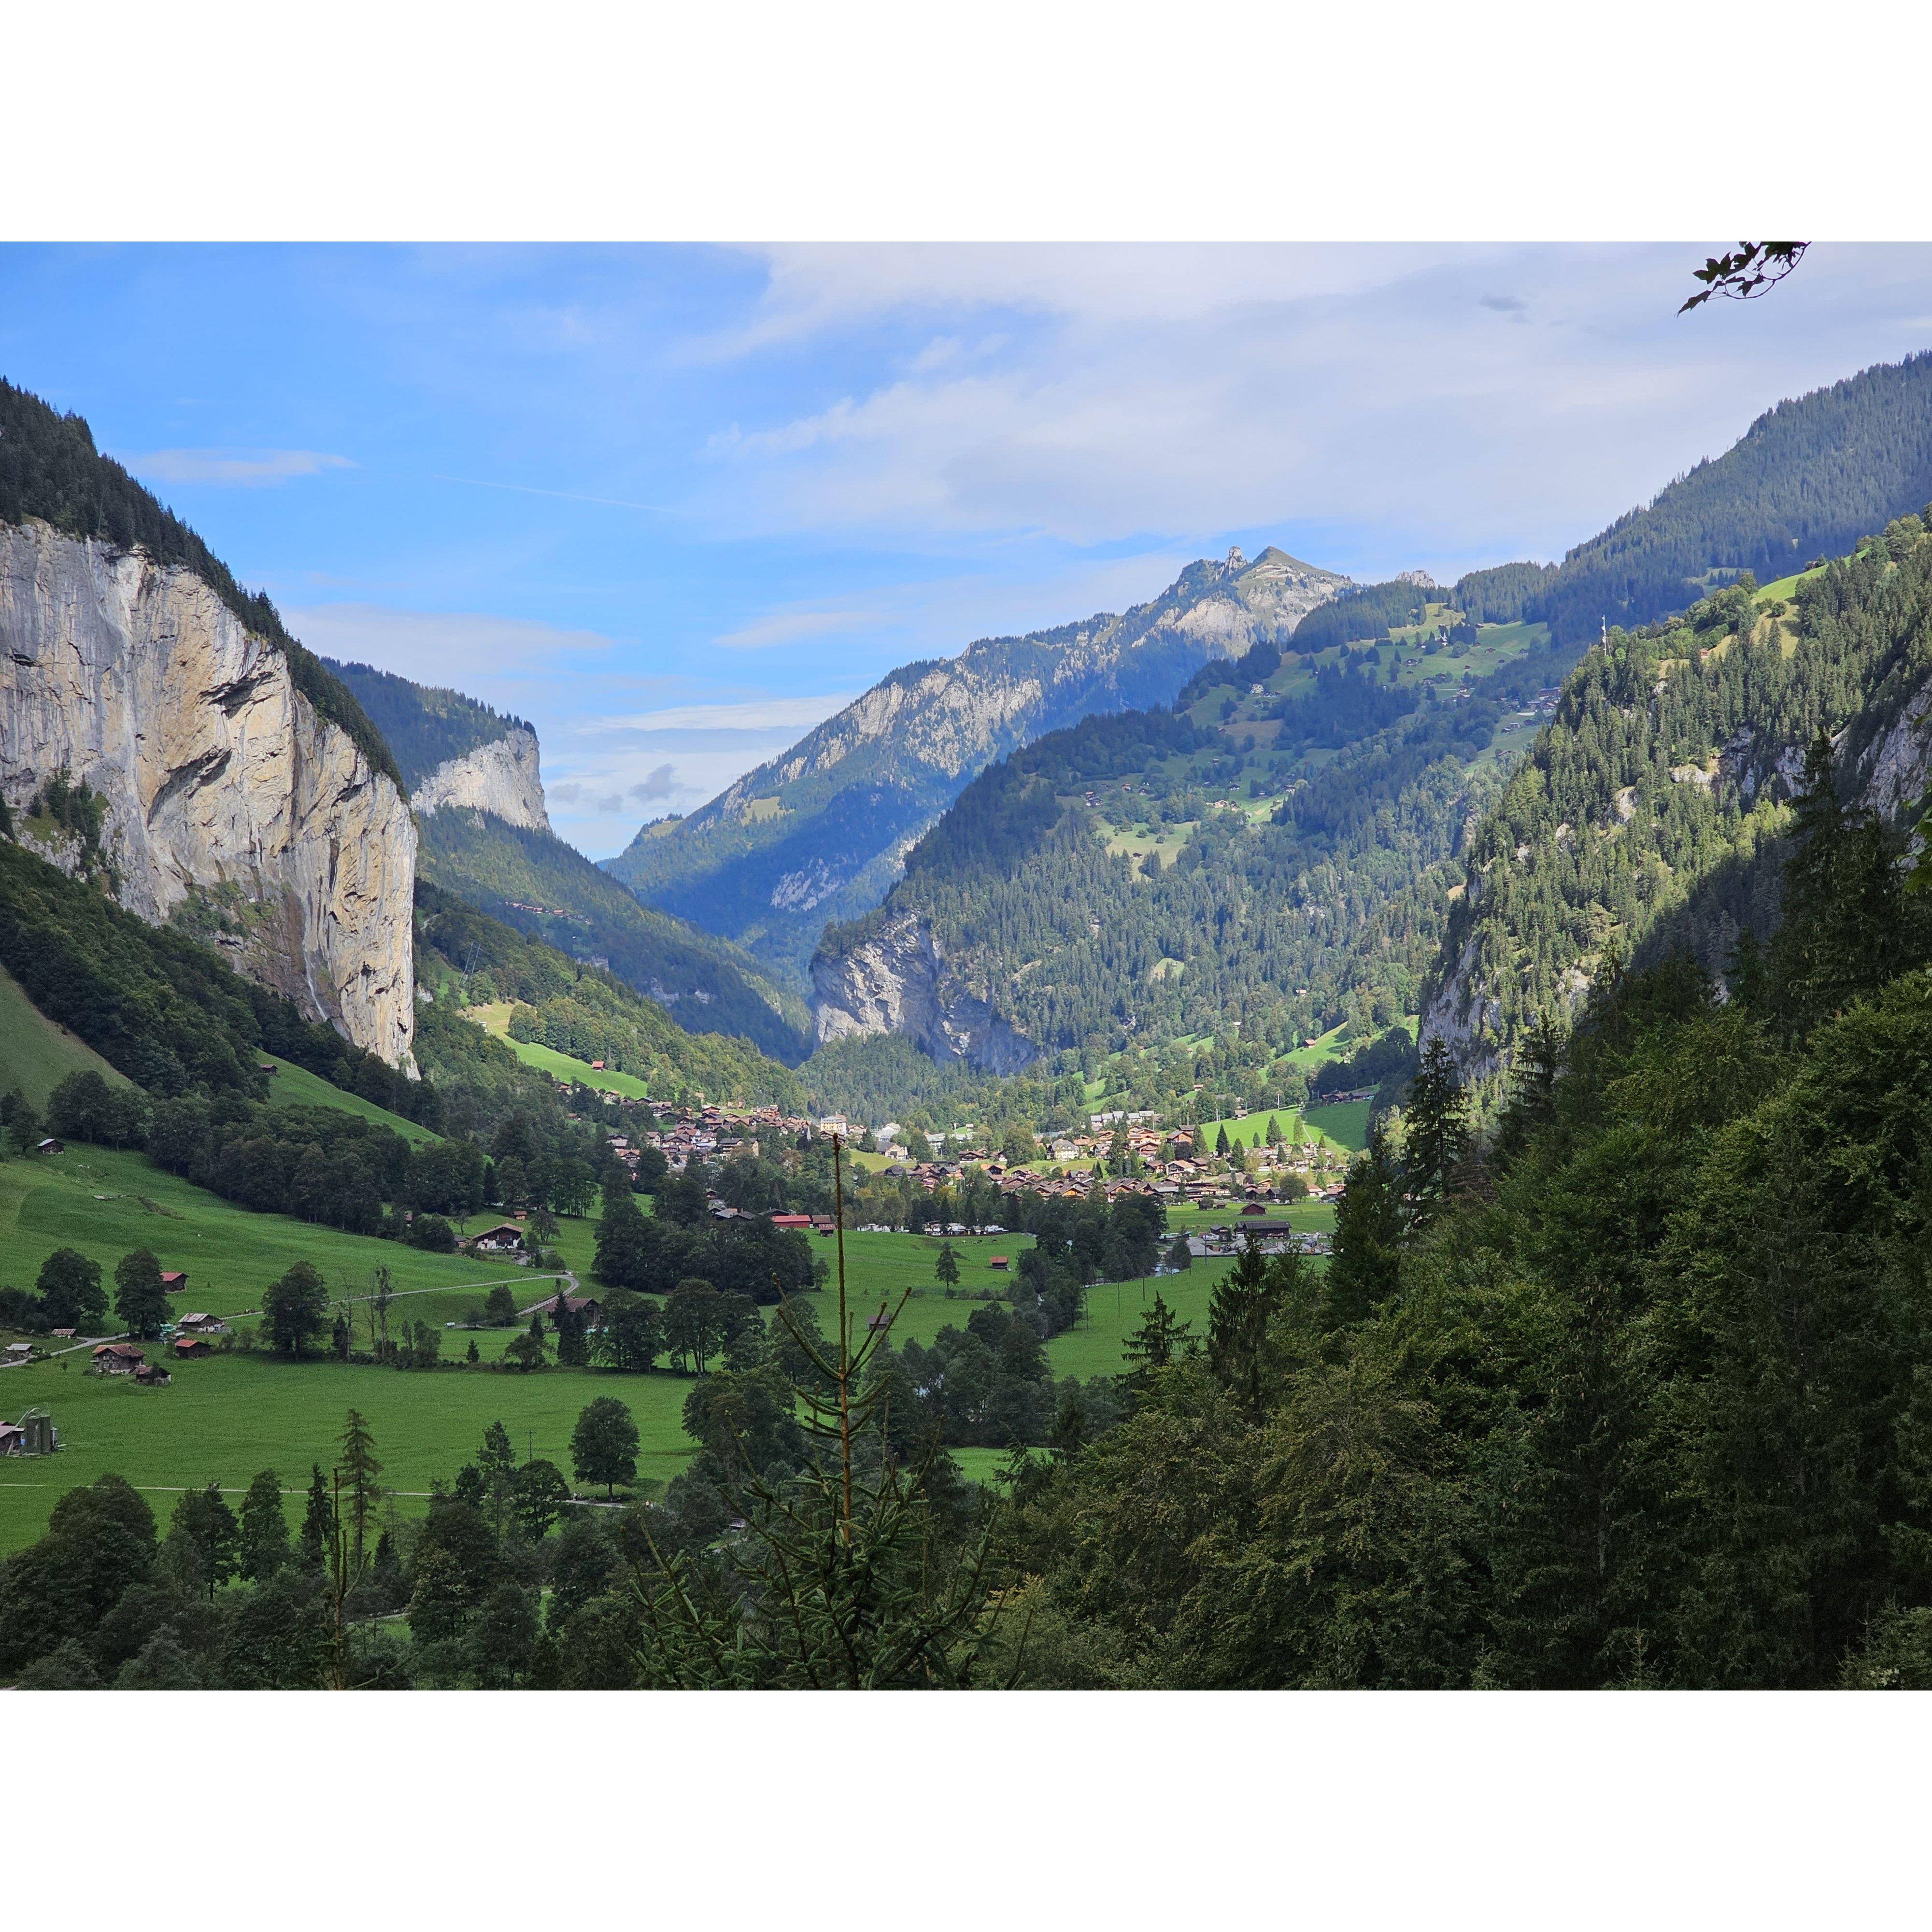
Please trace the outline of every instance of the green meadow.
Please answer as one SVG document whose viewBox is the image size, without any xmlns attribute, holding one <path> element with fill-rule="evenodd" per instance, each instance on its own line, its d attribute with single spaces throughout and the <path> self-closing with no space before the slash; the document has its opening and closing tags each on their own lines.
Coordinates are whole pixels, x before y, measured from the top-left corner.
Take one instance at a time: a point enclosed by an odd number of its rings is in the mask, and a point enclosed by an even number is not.
<svg viewBox="0 0 1932 1932">
<path fill-rule="evenodd" d="M 0 1094 L 18 1090 L 37 1110 L 44 1109 L 53 1088 L 70 1073 L 94 1071 L 118 1088 L 130 1084 L 95 1052 L 63 1027 L 40 1012 L 13 976 L 0 967 Z"/>
<path fill-rule="evenodd" d="M 297 1258 L 313 1262 L 340 1298 L 365 1297 L 374 1268 L 388 1268 L 397 1294 L 388 1324 L 421 1320 L 442 1330 L 443 1367 L 411 1372 L 317 1359 L 297 1364 L 238 1350 L 175 1365 L 170 1387 L 152 1390 L 87 1373 L 86 1350 L 0 1372 L 0 1414 L 13 1420 L 31 1405 L 48 1408 L 62 1435 L 58 1458 L 0 1464 L 0 1554 L 38 1536 L 60 1492 L 112 1470 L 147 1490 L 164 1520 L 181 1489 L 214 1480 L 238 1490 L 266 1467 L 298 1490 L 313 1462 L 328 1467 L 348 1408 L 370 1420 L 399 1512 L 420 1510 L 432 1480 L 451 1479 L 492 1420 L 503 1420 L 520 1450 L 568 1466 L 568 1435 L 582 1406 L 596 1394 L 616 1394 L 630 1406 L 640 1429 L 640 1482 L 660 1485 L 676 1473 L 693 1450 L 680 1422 L 690 1379 L 664 1371 L 640 1376 L 554 1368 L 526 1374 L 492 1367 L 515 1330 L 454 1330 L 496 1280 L 510 1281 L 524 1308 L 552 1291 L 550 1282 L 508 1264 L 436 1256 L 235 1207 L 151 1166 L 139 1155 L 82 1147 L 56 1157 L 0 1163 L 0 1280 L 28 1284 L 53 1247 L 73 1245 L 102 1263 L 104 1276 L 128 1250 L 144 1245 L 190 1277 L 178 1306 L 235 1316 L 258 1308 L 262 1288 Z M 882 1307 L 897 1310 L 894 1337 L 928 1343 L 944 1325 L 962 1326 L 978 1304 L 970 1291 L 998 1288 L 1010 1276 L 989 1265 L 996 1254 L 1013 1263 L 1032 1240 L 1023 1234 L 953 1239 L 962 1281 L 950 1298 L 935 1276 L 939 1237 L 851 1233 L 844 1240 L 849 1305 L 856 1335 Z M 1202 1333 L 1212 1285 L 1229 1264 L 1202 1260 L 1175 1276 L 1090 1289 L 1082 1323 L 1047 1345 L 1055 1374 L 1083 1378 L 1120 1372 L 1123 1348 L 1156 1292 Z M 562 1221 L 556 1248 L 587 1286 L 596 1223 L 588 1218 Z M 1309 1229 L 1332 1227 L 1332 1209 L 1308 1202 L 1273 1212 Z M 1004 1452 L 976 1449 L 957 1452 L 968 1475 L 991 1481 Z M 1174 1231 L 1190 1232 L 1228 1218 L 1227 1210 L 1172 1211 Z M 830 1282 L 818 1300 L 821 1328 L 833 1330 L 836 1294 Z M 359 1343 L 368 1335 L 368 1303 L 350 1300 Z M 814 1251 L 832 1266 L 834 1242 L 812 1236 Z M 472 1368 L 463 1359 L 473 1340 L 482 1361 Z"/>
<path fill-rule="evenodd" d="M 593 1069 L 589 1064 L 537 1043 L 511 1040 L 506 1030 L 512 1006 L 507 1001 L 468 1008 L 464 1016 L 484 1027 L 486 1030 L 503 1040 L 524 1064 L 565 1082 L 578 1082 L 598 1090 L 635 1100 L 650 1097 L 646 1082 L 626 1073 Z"/>
</svg>

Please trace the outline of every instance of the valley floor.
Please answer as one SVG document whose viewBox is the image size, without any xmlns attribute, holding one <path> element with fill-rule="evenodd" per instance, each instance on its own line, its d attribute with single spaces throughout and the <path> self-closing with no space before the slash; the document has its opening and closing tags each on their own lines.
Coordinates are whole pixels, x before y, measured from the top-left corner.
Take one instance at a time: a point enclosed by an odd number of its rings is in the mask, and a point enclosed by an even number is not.
<svg viewBox="0 0 1932 1932">
<path fill-rule="evenodd" d="M 421 1513 L 432 1481 L 447 1481 L 474 1454 L 489 1422 L 503 1420 L 518 1449 L 568 1467 L 568 1436 L 579 1412 L 595 1395 L 615 1394 L 630 1407 L 640 1430 L 640 1490 L 649 1494 L 675 1476 L 693 1451 L 680 1420 L 692 1378 L 664 1371 L 640 1376 L 555 1368 L 524 1374 L 491 1368 L 514 1330 L 454 1329 L 496 1280 L 511 1280 L 525 1306 L 550 1291 L 549 1282 L 508 1264 L 434 1256 L 235 1208 L 149 1166 L 142 1156 L 83 1148 L 49 1160 L 0 1164 L 0 1278 L 28 1283 L 52 1247 L 74 1245 L 111 1270 L 122 1252 L 142 1244 L 191 1274 L 184 1306 L 237 1316 L 259 1308 L 262 1288 L 296 1258 L 311 1259 L 344 1297 L 366 1296 L 370 1268 L 388 1266 L 398 1292 L 389 1328 L 418 1320 L 441 1330 L 446 1366 L 412 1372 L 320 1359 L 296 1364 L 237 1351 L 174 1365 L 170 1386 L 152 1390 L 88 1373 L 86 1349 L 0 1372 L 0 1416 L 46 1407 L 64 1444 L 56 1458 L 0 1462 L 0 1556 L 35 1539 L 61 1493 L 111 1470 L 146 1491 L 164 1522 L 181 1490 L 214 1480 L 238 1493 L 265 1467 L 280 1475 L 293 1524 L 311 1464 L 330 1467 L 349 1408 L 368 1419 L 399 1516 Z M 950 1298 L 933 1276 L 939 1240 L 914 1234 L 852 1234 L 846 1238 L 848 1278 L 855 1322 L 911 1288 L 895 1335 L 928 1343 L 944 1325 L 962 1325 L 976 1304 L 969 1292 L 1006 1279 L 988 1264 L 995 1253 L 1016 1259 L 1031 1237 L 1012 1234 L 954 1240 L 962 1268 L 959 1294 Z M 1213 1284 L 1229 1264 L 1206 1260 L 1169 1277 L 1092 1288 L 1082 1324 L 1048 1344 L 1054 1374 L 1083 1378 L 1120 1372 L 1122 1346 L 1158 1293 L 1201 1334 Z M 557 1246 L 567 1264 L 587 1282 L 595 1224 L 586 1219 L 563 1221 Z M 1005 1452 L 974 1448 L 955 1452 L 968 1476 L 992 1481 Z M 1327 1228 L 1333 1210 L 1306 1204 L 1289 1210 L 1298 1226 Z M 1228 1217 L 1184 1210 L 1169 1217 L 1178 1232 Z M 369 1304 L 352 1300 L 358 1346 L 364 1346 Z M 834 1296 L 821 1298 L 820 1325 L 831 1327 Z M 473 1339 L 483 1363 L 470 1368 L 461 1359 Z"/>
</svg>

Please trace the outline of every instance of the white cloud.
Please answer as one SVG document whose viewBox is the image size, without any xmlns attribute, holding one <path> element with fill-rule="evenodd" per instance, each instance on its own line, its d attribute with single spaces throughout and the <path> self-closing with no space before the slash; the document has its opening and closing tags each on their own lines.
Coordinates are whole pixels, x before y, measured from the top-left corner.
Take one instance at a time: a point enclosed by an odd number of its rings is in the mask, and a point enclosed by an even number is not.
<svg viewBox="0 0 1932 1932">
<path fill-rule="evenodd" d="M 866 326 L 898 329 L 904 348 L 878 375 L 803 412 L 727 429 L 711 440 L 712 514 L 770 532 L 838 533 L 923 543 L 1030 532 L 1084 545 L 1143 530 L 1180 536 L 1295 524 L 1399 530 L 1448 556 L 1557 554 L 1734 439 L 1771 402 L 1922 346 L 1932 254 L 1919 246 L 1816 252 L 1772 303 L 1677 317 L 1696 245 L 1632 247 L 788 248 L 770 253 L 770 283 L 758 316 L 715 352 L 736 354 Z M 963 356 L 978 322 L 1005 331 L 998 354 Z"/>
<path fill-rule="evenodd" d="M 826 696 L 759 698 L 730 702 L 678 706 L 616 716 L 586 719 L 578 728 L 586 734 L 619 732 L 649 734 L 702 733 L 738 733 L 765 736 L 802 732 L 850 704 L 856 693 Z"/>
<path fill-rule="evenodd" d="M 337 454 L 298 449 L 248 449 L 209 448 L 165 449 L 120 458 L 129 471 L 143 478 L 176 485 L 256 486 L 275 484 L 330 470 L 355 468 L 351 459 Z"/>
<path fill-rule="evenodd" d="M 721 647 L 740 650 L 769 648 L 830 633 L 867 628 L 880 622 L 878 614 L 862 610 L 788 610 L 772 614 L 717 638 L 714 641 Z"/>
</svg>

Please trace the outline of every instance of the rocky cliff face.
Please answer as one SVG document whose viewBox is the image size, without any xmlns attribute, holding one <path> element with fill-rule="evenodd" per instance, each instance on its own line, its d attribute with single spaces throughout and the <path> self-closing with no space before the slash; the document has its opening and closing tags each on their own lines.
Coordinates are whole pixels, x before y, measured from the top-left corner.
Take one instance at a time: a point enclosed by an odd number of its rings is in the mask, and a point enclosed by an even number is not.
<svg viewBox="0 0 1932 1932">
<path fill-rule="evenodd" d="M 439 765 L 416 786 L 411 800 L 418 813 L 430 813 L 445 807 L 466 807 L 492 814 L 508 824 L 548 832 L 550 830 L 539 770 L 539 746 L 534 732 L 518 725 L 497 741 Z"/>
<path fill-rule="evenodd" d="M 295 687 L 281 653 L 247 631 L 207 585 L 190 572 L 30 522 L 0 526 L 0 792 L 19 813 L 62 768 L 100 796 L 106 808 L 100 842 L 120 902 L 156 924 L 184 914 L 245 973 L 392 1064 L 410 1066 L 413 1016 L 411 916 L 417 833 L 407 804 L 339 728 L 322 720 Z M 70 870 L 80 855 L 58 844 L 43 849 Z"/>
<path fill-rule="evenodd" d="M 834 957 L 820 954 L 814 959 L 812 1002 L 818 1043 L 854 1034 L 905 1034 L 931 1058 L 942 1064 L 964 1060 L 982 1072 L 1002 1075 L 1022 1072 L 1037 1055 L 1038 1049 L 956 980 L 928 926 L 915 915 L 902 915 L 885 919 L 875 931 Z"/>
</svg>

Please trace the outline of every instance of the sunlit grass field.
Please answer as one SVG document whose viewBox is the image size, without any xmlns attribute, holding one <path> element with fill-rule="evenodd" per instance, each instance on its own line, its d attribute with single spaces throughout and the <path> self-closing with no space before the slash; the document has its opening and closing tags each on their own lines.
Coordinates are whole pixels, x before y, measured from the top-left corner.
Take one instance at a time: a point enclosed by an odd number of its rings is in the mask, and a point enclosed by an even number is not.
<svg viewBox="0 0 1932 1932">
<path fill-rule="evenodd" d="M 499 1280 L 510 1282 L 523 1308 L 553 1291 L 550 1283 L 511 1264 L 436 1256 L 235 1207 L 152 1167 L 142 1156 L 80 1147 L 58 1157 L 0 1163 L 0 1280 L 28 1284 L 52 1248 L 70 1244 L 101 1262 L 105 1278 L 129 1248 L 150 1246 L 167 1268 L 186 1267 L 191 1284 L 176 1306 L 230 1315 L 259 1307 L 262 1289 L 296 1259 L 311 1260 L 340 1297 L 366 1296 L 373 1269 L 387 1266 L 398 1297 L 389 1311 L 391 1333 L 410 1320 L 440 1329 L 445 1367 L 410 1372 L 319 1360 L 296 1364 L 238 1351 L 176 1365 L 170 1387 L 152 1390 L 88 1374 L 86 1351 L 0 1372 L 0 1414 L 13 1420 L 31 1405 L 48 1408 L 62 1436 L 57 1458 L 0 1463 L 0 1554 L 33 1540 L 62 1492 L 112 1470 L 147 1490 L 164 1522 L 180 1489 L 213 1480 L 238 1491 L 266 1467 L 298 1490 L 312 1462 L 328 1467 L 350 1407 L 369 1419 L 399 1512 L 419 1511 L 432 1480 L 451 1479 L 495 1419 L 506 1423 L 519 1450 L 568 1465 L 568 1436 L 578 1412 L 594 1395 L 615 1394 L 630 1406 L 640 1429 L 640 1478 L 649 1484 L 668 1481 L 693 1452 L 680 1420 L 691 1380 L 667 1372 L 638 1376 L 554 1368 L 526 1375 L 490 1368 L 515 1330 L 452 1330 Z M 848 1304 L 856 1336 L 882 1306 L 898 1310 L 894 1339 L 929 1343 L 943 1326 L 963 1326 L 979 1302 L 970 1293 L 1011 1279 L 988 1264 L 995 1254 L 1015 1262 L 1032 1241 L 1024 1234 L 954 1238 L 962 1280 L 952 1298 L 935 1277 L 939 1237 L 849 1233 L 844 1240 Z M 1229 1263 L 1199 1261 L 1174 1276 L 1091 1289 L 1082 1324 L 1047 1345 L 1054 1374 L 1085 1378 L 1120 1372 L 1123 1346 L 1158 1293 L 1202 1333 L 1212 1285 Z M 588 1291 L 596 1223 L 590 1219 L 562 1220 L 556 1247 Z M 1004 1452 L 975 1448 L 957 1452 L 969 1476 L 990 1481 Z M 1310 1229 L 1332 1226 L 1332 1209 L 1304 1203 L 1276 1214 Z M 1227 1210 L 1172 1211 L 1175 1232 L 1228 1220 Z M 836 1323 L 836 1274 L 814 1304 L 828 1336 Z M 359 1346 L 368 1343 L 368 1304 L 351 1305 Z M 833 1268 L 835 1242 L 813 1236 L 813 1252 Z M 484 1366 L 463 1365 L 472 1339 Z"/>
</svg>

